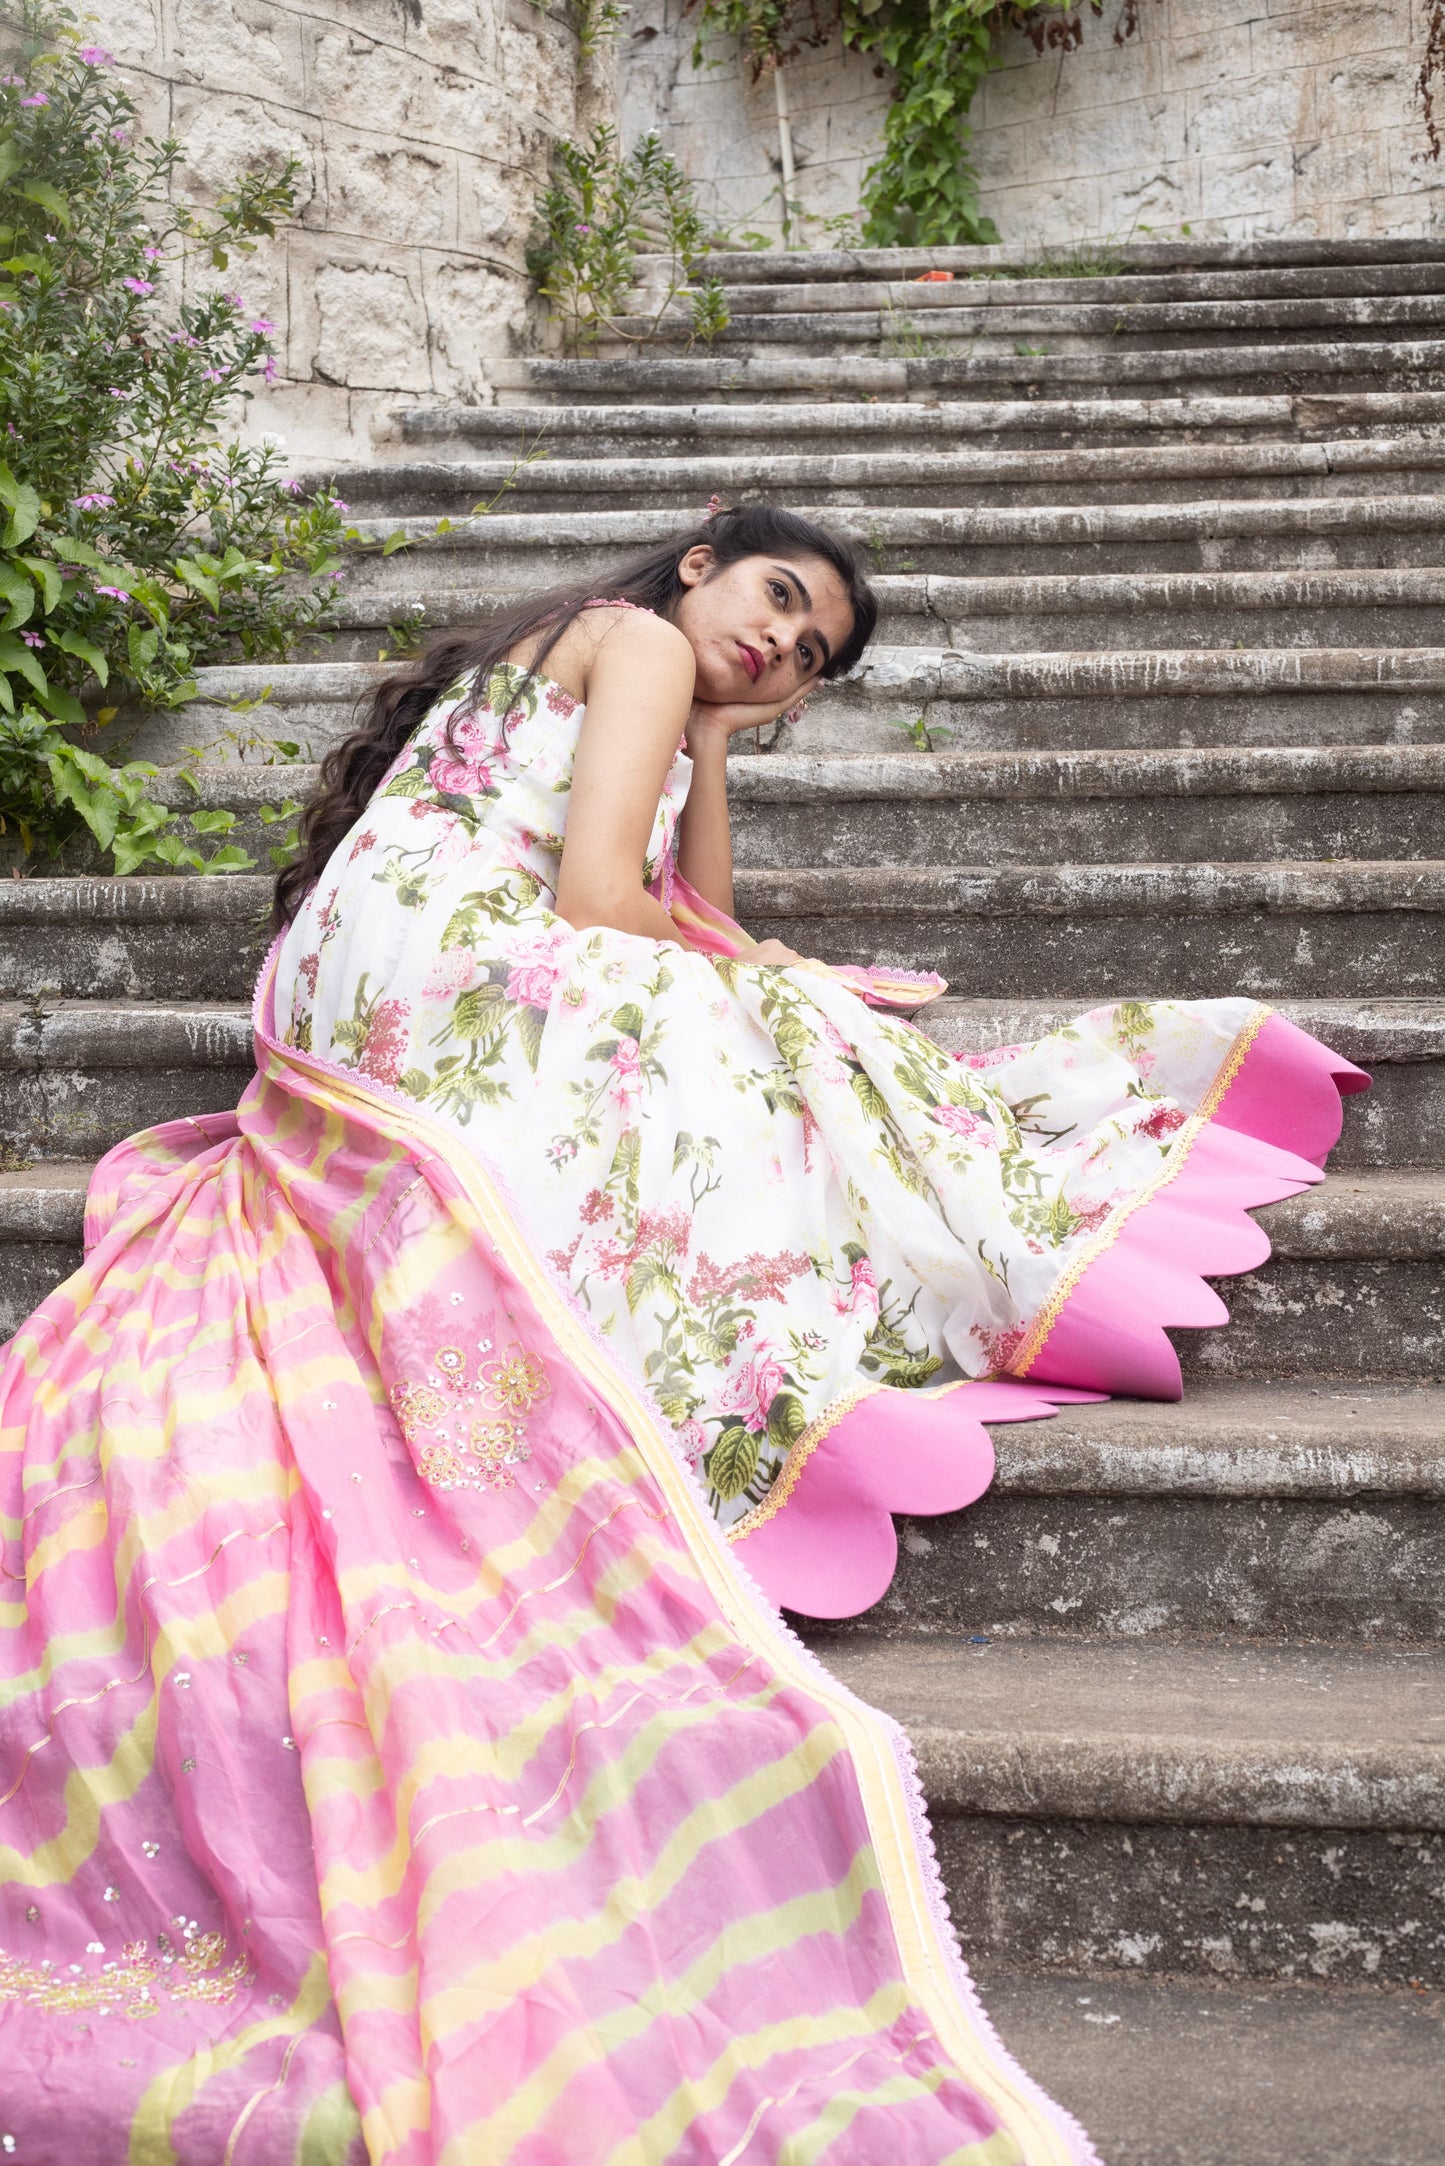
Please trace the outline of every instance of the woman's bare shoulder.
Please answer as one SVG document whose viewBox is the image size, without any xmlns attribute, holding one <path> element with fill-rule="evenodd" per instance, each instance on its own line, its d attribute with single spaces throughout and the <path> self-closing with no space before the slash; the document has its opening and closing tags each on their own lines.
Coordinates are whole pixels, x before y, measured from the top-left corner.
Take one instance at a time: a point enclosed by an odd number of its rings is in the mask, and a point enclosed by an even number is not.
<svg viewBox="0 0 1445 2166">
<path fill-rule="evenodd" d="M 587 699 L 594 668 L 605 649 L 608 667 L 646 666 L 669 660 L 679 667 L 692 665 L 691 647 L 682 631 L 649 610 L 618 604 L 587 608 L 569 625 L 543 663 L 543 672 L 581 702 Z M 531 657 L 520 648 L 509 659 L 525 663 Z"/>
</svg>

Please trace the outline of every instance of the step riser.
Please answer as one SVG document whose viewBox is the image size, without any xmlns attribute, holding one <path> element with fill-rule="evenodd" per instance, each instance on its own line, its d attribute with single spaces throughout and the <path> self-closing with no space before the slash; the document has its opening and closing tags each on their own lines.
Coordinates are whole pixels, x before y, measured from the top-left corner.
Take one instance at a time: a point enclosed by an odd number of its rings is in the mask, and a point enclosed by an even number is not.
<svg viewBox="0 0 1445 2166">
<path fill-rule="evenodd" d="M 1141 1638 L 1230 1635 L 1304 1642 L 1430 1644 L 1439 1638 L 1439 1589 L 1445 1566 L 1445 1500 L 1370 1496 L 1340 1501 L 1258 1498 L 1009 1495 L 994 1490 L 966 1513 L 898 1523 L 899 1565 L 887 1597 L 859 1626 L 872 1637 L 1047 1635 Z M 1024 1448 L 1004 1433 L 994 1431 L 1002 1452 Z"/>
<path fill-rule="evenodd" d="M 1147 355 L 1164 368 L 1172 351 L 1206 356 L 1216 349 L 1287 348 L 1312 337 L 1359 346 L 1438 336 L 1445 319 L 1445 297 L 1421 295 L 1397 305 L 1341 301 L 1141 306 L 974 308 L 957 304 L 736 313 L 712 345 L 719 356 L 758 349 L 801 359 L 818 352 L 870 353 L 924 358 L 961 351 L 975 358 L 1019 359 L 1018 345 L 1027 342 L 1047 357 Z M 658 352 L 685 355 L 694 349 L 688 316 L 680 311 L 664 318 L 655 337 Z M 639 314 L 618 317 L 619 339 L 602 338 L 597 349 L 599 359 L 630 359 L 627 340 L 649 330 L 653 318 Z M 1281 354 L 1278 374 L 1288 371 L 1288 351 Z"/>
<path fill-rule="evenodd" d="M 728 503 L 805 501 L 812 506 L 944 509 L 1039 507 L 1092 504 L 1187 505 L 1227 492 L 1231 500 L 1301 500 L 1394 494 L 1413 496 L 1445 494 L 1445 462 L 1398 458 L 1357 471 L 1258 471 L 1259 461 L 1212 459 L 1194 472 L 1140 476 L 1128 450 L 1092 471 L 1010 475 L 923 470 L 917 453 L 875 474 L 834 476 L 823 459 L 772 460 L 766 468 L 721 459 L 706 476 L 669 474 L 661 463 L 656 474 L 590 475 L 587 465 L 563 483 L 546 472 L 520 478 L 504 503 L 508 515 L 654 510 L 675 512 L 682 524 L 702 515 L 707 478 Z M 501 473 L 479 479 L 414 481 L 403 468 L 392 485 L 362 489 L 344 473 L 337 482 L 356 517 L 372 518 L 466 517 L 500 485 Z"/>
<path fill-rule="evenodd" d="M 857 682 L 821 686 L 798 723 L 762 733 L 769 750 L 814 754 L 897 753 L 917 746 L 907 732 L 921 718 L 935 750 L 974 751 L 1054 748 L 1074 751 L 1187 747 L 1424 744 L 1445 741 L 1445 692 L 1409 685 L 1330 691 L 1241 688 L 1240 694 L 1161 691 L 1143 696 L 933 698 L 922 692 Z M 300 742 L 314 761 L 367 720 L 369 694 L 340 700 L 278 695 L 246 716 L 246 726 L 286 741 Z M 225 705 L 196 702 L 183 709 L 150 717 L 127 738 L 128 754 L 166 765 L 184 763 L 191 747 L 212 748 L 223 758 L 236 717 Z"/>
<path fill-rule="evenodd" d="M 835 963 L 866 958 L 895 966 L 941 971 L 958 997 L 983 997 L 1005 983 L 1017 997 L 1043 997 L 1060 984 L 1076 988 L 1081 1005 L 1136 996 L 1146 987 L 1154 998 L 1226 997 L 1244 991 L 1263 1000 L 1279 995 L 1438 994 L 1445 991 L 1445 949 L 1439 917 L 1396 912 L 1169 915 L 1083 919 L 1001 915 L 957 920 L 876 918 L 825 919 L 762 908 L 746 913 L 749 929 L 761 938 L 778 937 L 797 952 Z"/>
<path fill-rule="evenodd" d="M 1289 796 L 1043 800 L 962 803 L 924 802 L 736 806 L 733 812 L 734 854 L 738 867 L 857 866 L 1087 862 L 1257 861 L 1307 858 L 1430 859 L 1445 847 L 1445 797 L 1424 793 L 1349 793 Z"/>
<path fill-rule="evenodd" d="M 1167 1825 L 952 1814 L 934 1809 L 934 1836 L 966 1958 L 982 1970 L 1047 1971 L 1106 1977 L 1112 1973 L 1372 1985 L 1440 1982 L 1445 1965 L 1438 1893 L 1445 1852 L 1442 1838 L 1352 1830 Z"/>
</svg>

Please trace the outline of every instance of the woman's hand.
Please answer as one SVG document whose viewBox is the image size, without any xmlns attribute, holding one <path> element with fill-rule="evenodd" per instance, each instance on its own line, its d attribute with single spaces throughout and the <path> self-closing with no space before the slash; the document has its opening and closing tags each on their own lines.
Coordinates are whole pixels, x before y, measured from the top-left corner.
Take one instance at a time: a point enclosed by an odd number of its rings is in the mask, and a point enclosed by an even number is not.
<svg viewBox="0 0 1445 2166">
<path fill-rule="evenodd" d="M 754 703 L 716 704 L 694 700 L 686 727 L 685 742 L 690 752 L 701 738 L 710 737 L 725 740 L 743 731 L 772 726 L 786 715 L 807 696 L 794 694 L 781 703 L 766 701 Z"/>
</svg>

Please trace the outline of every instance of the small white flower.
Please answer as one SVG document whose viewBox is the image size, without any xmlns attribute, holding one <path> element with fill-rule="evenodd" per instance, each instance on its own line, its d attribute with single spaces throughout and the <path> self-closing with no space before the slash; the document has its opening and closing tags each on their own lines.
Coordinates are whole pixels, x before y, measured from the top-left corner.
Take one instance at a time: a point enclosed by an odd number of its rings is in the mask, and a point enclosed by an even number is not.
<svg viewBox="0 0 1445 2166">
<path fill-rule="evenodd" d="M 177 1689 L 188 1689 L 191 1683 L 191 1672 L 176 1672 L 172 1681 Z"/>
<path fill-rule="evenodd" d="M 289 1735 L 284 1735 L 281 1741 L 284 1748 L 292 1751 L 296 1750 L 295 1742 L 293 1737 Z"/>
<path fill-rule="evenodd" d="M 361 1484 L 363 1477 L 360 1472 L 353 1471 L 350 1477 L 353 1483 Z"/>
<path fill-rule="evenodd" d="M 143 1854 L 149 1859 L 153 1859 L 158 1855 L 160 1846 L 158 1842 L 151 1840 L 142 1842 Z"/>
<path fill-rule="evenodd" d="M 332 1508 L 324 1508 L 321 1516 L 327 1521 L 331 1520 L 334 1516 Z"/>
<path fill-rule="evenodd" d="M 462 1293 L 458 1291 L 454 1291 L 449 1297 L 452 1305 L 460 1305 L 463 1301 L 464 1297 Z"/>
<path fill-rule="evenodd" d="M 93 1941 L 87 1944 L 86 1952 L 89 1954 L 105 1954 L 104 1944 L 97 1941 Z"/>
<path fill-rule="evenodd" d="M 120 1900 L 120 1893 L 119 1889 L 113 1886 L 107 1886 L 104 1892 L 104 1900 L 108 1902 L 114 1902 Z"/>
<path fill-rule="evenodd" d="M 16 2147 L 16 2140 L 13 2135 L 7 2133 L 0 2137 L 0 2149 L 9 2154 L 14 2154 Z"/>
<path fill-rule="evenodd" d="M 321 1403 L 323 1410 L 332 1411 L 336 1410 L 336 1402 L 324 1399 Z"/>
</svg>

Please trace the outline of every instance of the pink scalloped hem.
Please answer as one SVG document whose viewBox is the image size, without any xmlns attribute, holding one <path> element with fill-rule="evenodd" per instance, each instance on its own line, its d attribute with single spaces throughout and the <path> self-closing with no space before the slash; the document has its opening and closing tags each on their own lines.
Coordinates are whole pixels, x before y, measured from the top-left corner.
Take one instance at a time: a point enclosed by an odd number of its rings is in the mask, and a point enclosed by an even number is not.
<svg viewBox="0 0 1445 2166">
<path fill-rule="evenodd" d="M 994 1450 L 984 1423 L 1050 1418 L 1058 1406 L 1122 1395 L 1169 1400 L 1182 1396 L 1181 1372 L 1168 1329 L 1225 1324 L 1229 1313 L 1207 1278 L 1255 1270 L 1270 1254 L 1269 1238 L 1247 1213 L 1312 1186 L 1341 1129 L 1341 1098 L 1369 1087 L 1365 1073 L 1277 1014 L 1267 1016 L 1209 1117 L 1186 1126 L 1160 1180 L 1121 1208 L 1094 1238 L 1033 1326 L 1011 1377 L 965 1382 L 931 1394 L 878 1388 L 845 1411 L 810 1450 L 781 1503 L 734 1539 L 753 1575 L 777 1604 L 820 1619 L 857 1615 L 885 1594 L 897 1562 L 893 1514 L 932 1515 L 964 1508 L 985 1492 L 994 1471 Z"/>
</svg>

